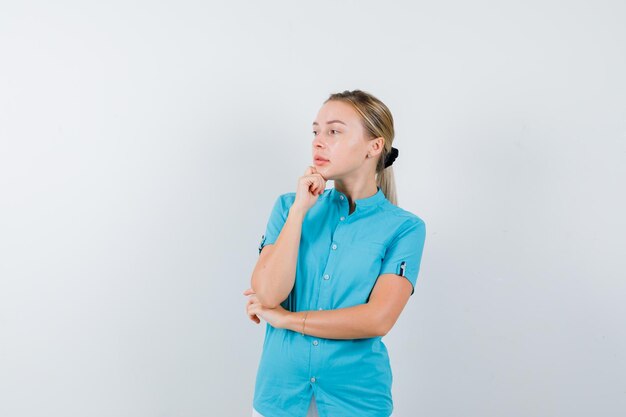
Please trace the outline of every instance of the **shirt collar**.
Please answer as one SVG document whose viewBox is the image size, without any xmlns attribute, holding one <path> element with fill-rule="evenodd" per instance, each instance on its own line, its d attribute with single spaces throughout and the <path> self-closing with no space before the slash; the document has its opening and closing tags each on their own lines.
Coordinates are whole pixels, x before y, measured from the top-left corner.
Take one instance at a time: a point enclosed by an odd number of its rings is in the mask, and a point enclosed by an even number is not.
<svg viewBox="0 0 626 417">
<path fill-rule="evenodd" d="M 373 195 L 369 197 L 354 200 L 356 207 L 365 207 L 374 206 L 379 204 L 386 200 L 386 198 L 381 188 L 377 185 L 377 192 Z M 347 198 L 345 194 L 337 190 L 334 187 L 330 189 L 330 197 L 334 200 L 341 200 L 341 196 L 343 196 L 343 199 L 347 201 Z"/>
</svg>

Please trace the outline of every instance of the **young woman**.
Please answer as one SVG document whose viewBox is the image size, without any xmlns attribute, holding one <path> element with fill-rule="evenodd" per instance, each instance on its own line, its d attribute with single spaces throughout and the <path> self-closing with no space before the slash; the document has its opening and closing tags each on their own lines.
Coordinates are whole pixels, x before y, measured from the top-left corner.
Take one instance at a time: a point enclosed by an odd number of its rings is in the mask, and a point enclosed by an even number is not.
<svg viewBox="0 0 626 417">
<path fill-rule="evenodd" d="M 259 257 L 251 278 L 251 287 L 243 293 L 249 297 L 246 308 L 248 316 L 258 324 L 261 318 L 267 322 L 264 344 L 257 375 L 253 403 L 253 416 L 260 417 L 389 417 L 392 413 L 392 374 L 388 354 L 382 337 L 390 331 L 413 292 L 419 270 L 425 238 L 425 223 L 420 217 L 397 206 L 392 164 L 398 155 L 398 150 L 392 147 L 394 136 L 393 118 L 389 110 L 380 100 L 360 89 L 333 94 L 325 101 L 313 123 L 312 164 L 298 180 L 296 192 L 283 193 L 276 200 L 259 247 Z M 327 180 L 334 180 L 334 188 L 325 189 Z"/>
</svg>

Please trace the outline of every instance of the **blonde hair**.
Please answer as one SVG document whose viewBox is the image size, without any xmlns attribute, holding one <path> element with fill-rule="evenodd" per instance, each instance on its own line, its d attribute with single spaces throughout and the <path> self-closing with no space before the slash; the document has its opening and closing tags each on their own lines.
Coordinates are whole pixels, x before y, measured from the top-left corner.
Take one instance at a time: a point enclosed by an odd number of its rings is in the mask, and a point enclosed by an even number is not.
<svg viewBox="0 0 626 417">
<path fill-rule="evenodd" d="M 366 133 L 370 138 L 370 140 L 380 137 L 384 137 L 384 146 L 376 166 L 376 182 L 385 196 L 392 204 L 397 205 L 397 194 L 395 181 L 394 177 L 393 166 L 384 167 L 384 160 L 391 151 L 393 141 L 395 134 L 392 114 L 386 105 L 381 101 L 369 93 L 358 89 L 353 91 L 345 90 L 343 92 L 331 94 L 324 102 L 325 103 L 331 100 L 340 101 L 350 104 L 359 113 Z"/>
</svg>

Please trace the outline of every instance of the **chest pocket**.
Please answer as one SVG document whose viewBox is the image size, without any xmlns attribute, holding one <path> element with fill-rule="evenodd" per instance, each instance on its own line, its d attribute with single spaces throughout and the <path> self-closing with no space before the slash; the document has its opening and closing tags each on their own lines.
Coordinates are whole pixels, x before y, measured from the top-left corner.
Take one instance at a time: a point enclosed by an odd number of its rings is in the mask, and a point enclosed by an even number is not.
<svg viewBox="0 0 626 417">
<path fill-rule="evenodd" d="M 381 243 L 371 242 L 354 242 L 349 245 L 353 253 L 360 254 L 365 257 L 374 258 L 382 260 L 386 249 L 385 245 Z"/>
<path fill-rule="evenodd" d="M 358 268 L 363 270 L 363 278 L 370 279 L 374 281 L 377 279 L 381 268 L 383 258 L 385 254 L 386 248 L 384 244 L 372 242 L 359 242 L 351 245 L 354 258 L 354 262 L 362 266 Z"/>
<path fill-rule="evenodd" d="M 334 290 L 333 292 L 334 304 L 333 308 L 341 308 L 361 304 L 366 302 L 372 289 L 375 284 L 381 269 L 382 261 L 387 247 L 381 243 L 357 241 L 352 243 L 343 245 L 343 251 L 334 274 Z"/>
</svg>

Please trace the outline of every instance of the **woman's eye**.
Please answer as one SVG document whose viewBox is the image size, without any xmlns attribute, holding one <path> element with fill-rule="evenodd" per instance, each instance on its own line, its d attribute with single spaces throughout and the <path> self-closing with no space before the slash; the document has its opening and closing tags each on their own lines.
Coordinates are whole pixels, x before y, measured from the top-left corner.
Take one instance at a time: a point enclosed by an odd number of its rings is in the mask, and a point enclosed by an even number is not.
<svg viewBox="0 0 626 417">
<path fill-rule="evenodd" d="M 338 130 L 331 129 L 329 132 L 333 133 L 331 132 L 341 133 Z M 316 135 L 317 133 L 317 131 L 312 131 L 313 135 Z"/>
</svg>

